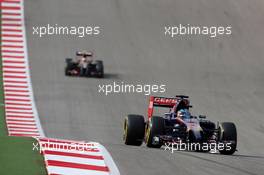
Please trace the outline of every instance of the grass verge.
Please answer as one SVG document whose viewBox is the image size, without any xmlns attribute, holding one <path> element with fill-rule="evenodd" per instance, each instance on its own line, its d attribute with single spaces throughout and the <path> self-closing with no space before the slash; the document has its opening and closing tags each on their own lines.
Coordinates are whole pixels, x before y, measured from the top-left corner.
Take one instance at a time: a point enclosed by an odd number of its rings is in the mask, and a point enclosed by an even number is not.
<svg viewBox="0 0 264 175">
<path fill-rule="evenodd" d="M 2 55 L 0 50 L 0 174 L 3 175 L 19 175 L 17 174 L 24 175 L 47 175 L 46 169 L 44 163 L 44 159 L 42 155 L 37 151 L 33 151 L 34 146 L 32 146 L 37 144 L 37 142 L 34 138 L 24 137 L 19 137 L 7 136 L 8 134 L 5 119 L 4 95 L 3 80 L 2 56 Z M 2 41 L 1 37 L 2 35 L 1 30 L 2 32 L 1 25 L 1 20 L 0 21 L 0 44 L 2 47 Z M 1 13 L 1 8 L 0 11 L 0 18 L 2 20 Z M 1 6 L 1 0 L 0 2 L 0 8 Z"/>
<path fill-rule="evenodd" d="M 5 115 L 4 100 L 3 82 L 2 61 L 2 57 L 1 52 L 0 50 L 0 137 L 3 136 L 7 135 L 7 131 L 5 119 Z M 1 24 L 2 20 L 0 20 L 0 34 L 1 34 L 2 29 L 1 28 Z M 1 14 L 1 8 L 0 11 L 0 19 L 2 19 Z M 1 40 L 2 42 L 1 36 L 0 36 L 0 40 L 1 44 L 2 45 L 2 44 Z M 2 50 L 2 48 L 1 46 L 1 51 Z M 0 2 L 1 4 L 1 0 Z"/>
<path fill-rule="evenodd" d="M 1 138 L 0 136 L 0 163 L 1 167 L 0 170 L 0 174 L 7 175 L 19 175 L 17 174 L 24 175 L 46 175 L 46 169 L 45 169 L 43 156 L 37 150 L 33 150 L 34 146 L 32 144 L 37 145 L 37 141 L 33 138 L 27 137 L 2 136 Z"/>
</svg>

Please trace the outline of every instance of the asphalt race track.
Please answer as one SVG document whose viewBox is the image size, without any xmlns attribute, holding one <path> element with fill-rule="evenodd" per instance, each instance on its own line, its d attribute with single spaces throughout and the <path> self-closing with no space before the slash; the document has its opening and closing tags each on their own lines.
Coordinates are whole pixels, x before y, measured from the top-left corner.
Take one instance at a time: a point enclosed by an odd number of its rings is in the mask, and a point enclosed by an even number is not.
<svg viewBox="0 0 264 175">
<path fill-rule="evenodd" d="M 44 131 L 48 137 L 64 138 L 77 140 L 98 141 L 108 148 L 122 175 L 163 175 L 177 174 L 182 175 L 201 174 L 206 175 L 237 174 L 262 175 L 264 170 L 264 89 L 264 40 L 263 36 L 264 20 L 264 2 L 260 0 L 249 1 L 245 0 L 236 1 L 230 0 L 219 1 L 215 0 L 122 0 L 98 0 L 94 1 L 78 0 L 47 0 L 43 1 L 26 0 L 25 7 L 28 47 L 34 93 L 37 106 Z M 189 152 L 177 152 L 172 154 L 167 151 L 156 149 L 149 149 L 144 146 L 139 147 L 125 146 L 122 142 L 122 127 L 124 115 L 131 113 L 146 114 L 148 97 L 141 94 L 134 93 L 105 95 L 98 92 L 98 84 L 112 84 L 114 81 L 119 82 L 123 81 L 132 84 L 166 84 L 167 92 L 160 95 L 169 96 L 182 93 L 190 95 L 194 113 L 205 114 L 214 121 L 232 121 L 236 123 L 238 134 L 238 151 L 232 156 L 213 154 Z M 64 58 L 73 57 L 77 49 L 90 49 L 94 51 L 96 58 L 104 59 L 106 79 L 84 78 L 73 78 L 64 76 Z M 186 36 L 182 38 L 170 38 L 164 35 L 164 26 L 169 25 L 181 24 L 200 25 L 232 25 L 232 35 L 219 37 L 213 39 L 206 36 Z M 42 26 L 48 24 L 55 24 L 73 26 L 97 25 L 101 27 L 101 34 L 97 36 L 88 36 L 84 38 L 57 35 L 41 37 L 32 34 L 32 26 Z"/>
</svg>

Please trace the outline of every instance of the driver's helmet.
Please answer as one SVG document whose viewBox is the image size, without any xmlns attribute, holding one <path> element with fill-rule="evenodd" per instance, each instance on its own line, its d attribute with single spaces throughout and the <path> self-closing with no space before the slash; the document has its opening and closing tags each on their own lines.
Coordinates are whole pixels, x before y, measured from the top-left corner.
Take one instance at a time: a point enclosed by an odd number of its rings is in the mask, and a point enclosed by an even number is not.
<svg viewBox="0 0 264 175">
<path fill-rule="evenodd" d="M 84 54 L 80 51 L 77 51 L 76 54 L 76 56 L 82 56 Z"/>
<path fill-rule="evenodd" d="M 191 117 L 189 116 L 191 116 L 189 111 L 187 110 L 189 109 L 182 109 L 177 112 L 177 117 L 181 118 L 182 119 L 187 119 Z"/>
</svg>

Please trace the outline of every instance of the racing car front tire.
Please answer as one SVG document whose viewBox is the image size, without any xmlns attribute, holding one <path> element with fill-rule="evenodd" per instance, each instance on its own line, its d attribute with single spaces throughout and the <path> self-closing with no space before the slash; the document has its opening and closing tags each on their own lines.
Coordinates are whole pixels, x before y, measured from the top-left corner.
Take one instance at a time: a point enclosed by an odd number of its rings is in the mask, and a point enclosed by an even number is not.
<svg viewBox="0 0 264 175">
<path fill-rule="evenodd" d="M 224 122 L 219 125 L 219 141 L 223 143 L 230 141 L 231 141 L 231 144 L 230 144 L 228 149 L 227 146 L 225 146 L 225 148 L 221 150 L 219 150 L 220 154 L 228 155 L 232 155 L 236 150 L 237 144 L 237 132 L 235 124 L 231 122 Z"/>
<path fill-rule="evenodd" d="M 164 133 L 164 118 L 157 116 L 152 116 L 151 119 L 148 124 L 146 130 L 146 135 L 145 139 L 147 147 L 154 148 L 160 148 L 162 145 L 162 143 L 159 143 L 153 144 L 153 140 L 155 136 L 163 135 Z"/>
<path fill-rule="evenodd" d="M 127 116 L 126 117 L 124 123 L 124 130 L 123 139 L 126 145 L 130 145 L 139 146 L 142 144 L 144 138 L 145 126 L 144 117 L 140 115 L 135 115 L 131 114 Z"/>
</svg>

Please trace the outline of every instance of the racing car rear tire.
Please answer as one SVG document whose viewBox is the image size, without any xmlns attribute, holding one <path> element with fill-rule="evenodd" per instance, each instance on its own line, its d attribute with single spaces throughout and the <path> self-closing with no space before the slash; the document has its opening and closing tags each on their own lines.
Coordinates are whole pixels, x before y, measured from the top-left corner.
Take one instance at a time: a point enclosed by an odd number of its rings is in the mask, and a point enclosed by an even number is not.
<svg viewBox="0 0 264 175">
<path fill-rule="evenodd" d="M 219 125 L 219 141 L 222 142 L 231 141 L 233 142 L 228 149 L 227 147 L 223 148 L 225 149 L 219 150 L 220 154 L 228 155 L 232 155 L 236 150 L 237 144 L 237 132 L 235 124 L 231 122 L 224 122 Z"/>
<path fill-rule="evenodd" d="M 65 68 L 65 76 L 70 76 L 69 70 L 67 65 Z"/>
<path fill-rule="evenodd" d="M 68 60 L 66 64 L 65 70 L 65 74 L 66 76 L 70 76 L 72 74 L 69 72 L 77 67 L 77 65 L 69 60 Z"/>
<path fill-rule="evenodd" d="M 98 75 L 97 77 L 99 78 L 103 78 L 104 76 L 104 70 L 103 61 L 101 60 L 96 60 L 95 62 L 96 66 L 96 70 Z"/>
<path fill-rule="evenodd" d="M 71 58 L 65 58 L 65 60 L 66 64 L 71 63 L 73 59 Z"/>
<path fill-rule="evenodd" d="M 70 71 L 72 66 L 71 63 L 67 63 L 66 67 L 65 68 L 65 76 L 70 76 L 71 75 L 69 71 Z"/>
<path fill-rule="evenodd" d="M 165 121 L 164 118 L 157 116 L 152 116 L 151 119 L 148 124 L 146 130 L 146 135 L 145 139 L 146 143 L 146 146 L 152 148 L 159 148 L 163 145 L 161 144 L 163 143 L 153 144 L 153 138 L 156 136 L 163 135 L 164 133 L 164 125 Z"/>
<path fill-rule="evenodd" d="M 127 116 L 126 117 L 124 123 L 124 130 L 123 139 L 126 145 L 130 145 L 139 146 L 141 145 L 144 139 L 145 126 L 144 117 L 140 115 L 135 115 L 131 114 Z"/>
</svg>

